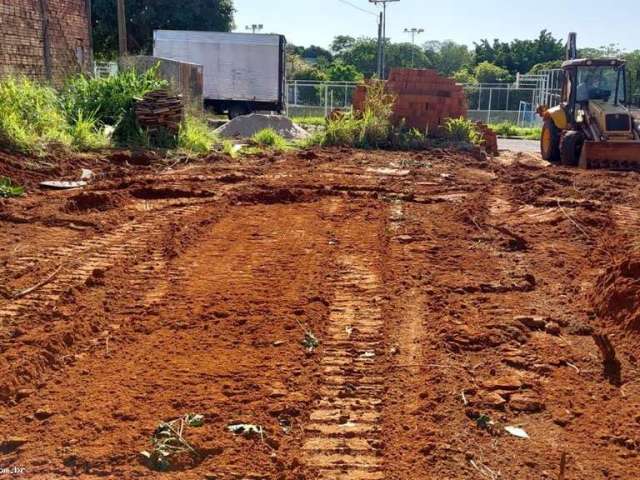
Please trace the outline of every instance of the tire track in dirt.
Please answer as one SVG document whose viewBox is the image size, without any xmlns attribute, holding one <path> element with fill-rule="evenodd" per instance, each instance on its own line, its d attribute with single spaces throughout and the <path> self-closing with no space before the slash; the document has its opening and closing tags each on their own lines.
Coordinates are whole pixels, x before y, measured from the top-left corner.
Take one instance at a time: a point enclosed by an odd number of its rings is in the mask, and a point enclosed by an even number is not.
<svg viewBox="0 0 640 480">
<path fill-rule="evenodd" d="M 335 298 L 330 308 L 328 335 L 321 364 L 324 375 L 319 389 L 321 396 L 310 416 L 311 423 L 305 427 L 310 435 L 303 446 L 306 464 L 320 472 L 319 478 L 329 480 L 375 480 L 384 478 L 379 421 L 384 384 L 381 357 L 383 319 L 378 297 L 382 293 L 380 279 L 369 259 L 358 255 L 345 255 L 338 258 L 341 270 L 335 285 Z"/>
<path fill-rule="evenodd" d="M 15 266 L 24 271 L 36 260 L 41 263 L 58 264 L 61 270 L 50 282 L 19 299 L 0 302 L 0 325 L 18 317 L 25 312 L 32 312 L 58 301 L 69 288 L 82 284 L 96 272 L 110 267 L 123 258 L 135 256 L 153 244 L 163 234 L 163 228 L 170 221 L 183 221 L 185 217 L 196 213 L 202 207 L 198 205 L 189 205 L 176 208 L 161 216 L 153 214 L 142 221 L 137 220 L 126 223 L 114 231 L 99 237 L 88 239 L 72 245 L 52 249 L 44 252 L 35 260 L 33 256 L 21 257 L 15 262 Z"/>
</svg>

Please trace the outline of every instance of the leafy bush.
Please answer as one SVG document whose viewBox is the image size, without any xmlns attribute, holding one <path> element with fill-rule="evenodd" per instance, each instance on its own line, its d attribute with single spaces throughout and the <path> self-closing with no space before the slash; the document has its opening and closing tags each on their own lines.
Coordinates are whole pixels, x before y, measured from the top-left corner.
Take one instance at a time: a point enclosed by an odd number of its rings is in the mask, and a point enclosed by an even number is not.
<svg viewBox="0 0 640 480">
<path fill-rule="evenodd" d="M 119 144 L 144 143 L 144 136 L 136 123 L 134 111 L 135 100 L 150 92 L 164 88 L 169 84 L 165 81 L 158 78 L 158 65 L 141 75 L 132 69 L 121 72 L 114 76 L 94 79 L 83 75 L 72 78 L 66 85 L 62 93 L 62 103 L 69 122 L 73 123 L 74 119 L 81 118 L 94 118 L 96 127 L 111 126 L 115 127 L 114 138 Z"/>
<path fill-rule="evenodd" d="M 29 154 L 40 154 L 44 152 L 47 144 L 56 143 L 67 146 L 71 144 L 71 139 L 68 129 L 68 125 L 60 107 L 55 91 L 51 88 L 25 78 L 8 78 L 0 81 L 0 143 L 10 149 Z"/>
<path fill-rule="evenodd" d="M 476 78 L 472 72 L 465 68 L 463 68 L 453 73 L 452 77 L 456 82 L 469 85 L 476 84 L 477 82 Z"/>
<path fill-rule="evenodd" d="M 277 150 L 283 150 L 287 148 L 287 143 L 285 139 L 281 136 L 274 130 L 270 128 L 264 129 L 258 132 L 251 137 L 251 142 L 257 146 L 263 148 L 269 148 Z"/>
<path fill-rule="evenodd" d="M 501 83 L 513 81 L 513 78 L 509 72 L 509 71 L 501 67 L 486 61 L 484 61 L 476 66 L 474 71 L 475 77 L 478 83 Z"/>
<path fill-rule="evenodd" d="M 24 195 L 24 188 L 20 186 L 13 184 L 10 178 L 4 177 L 0 177 L 0 198 L 18 197 Z"/>
<path fill-rule="evenodd" d="M 183 121 L 180 127 L 178 135 L 177 146 L 181 149 L 193 154 L 205 154 L 212 150 L 218 140 L 216 136 L 208 126 L 205 120 L 194 116 L 187 116 Z"/>
<path fill-rule="evenodd" d="M 444 132 L 447 139 L 456 142 L 464 142 L 476 144 L 480 144 L 482 140 L 481 136 L 477 130 L 475 124 L 471 120 L 461 117 L 459 118 L 451 118 L 446 120 L 443 127 Z"/>
</svg>

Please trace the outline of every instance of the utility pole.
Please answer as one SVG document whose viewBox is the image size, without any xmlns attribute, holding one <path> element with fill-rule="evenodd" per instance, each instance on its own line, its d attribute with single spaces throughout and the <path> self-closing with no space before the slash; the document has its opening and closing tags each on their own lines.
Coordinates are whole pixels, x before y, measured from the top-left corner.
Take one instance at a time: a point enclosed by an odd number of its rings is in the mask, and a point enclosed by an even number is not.
<svg viewBox="0 0 640 480">
<path fill-rule="evenodd" d="M 415 28 L 415 27 L 410 29 L 406 28 L 404 30 L 405 33 L 407 33 L 411 35 L 412 46 L 415 47 L 415 36 L 424 32 L 424 29 L 420 28 Z M 415 48 L 412 48 L 411 55 L 411 63 L 412 69 L 415 65 Z"/>
<path fill-rule="evenodd" d="M 382 79 L 383 72 L 382 63 L 382 53 L 383 39 L 382 32 L 383 16 L 382 12 L 380 12 L 378 24 L 378 30 L 377 53 L 377 74 L 379 79 Z"/>
<path fill-rule="evenodd" d="M 117 0 L 117 16 L 118 26 L 119 48 L 119 56 L 127 56 L 127 36 L 126 19 L 125 0 Z"/>
<path fill-rule="evenodd" d="M 262 31 L 264 27 L 263 24 L 254 24 L 250 25 L 247 25 L 244 29 L 248 31 L 251 30 L 253 34 L 257 34 L 255 33 L 258 32 Z"/>
<path fill-rule="evenodd" d="M 375 5 L 382 4 L 383 9 L 382 14 L 382 38 L 380 54 L 381 72 L 381 79 L 384 79 L 385 73 L 385 45 L 387 37 L 386 36 L 386 13 L 387 3 L 394 2 L 398 2 L 401 0 L 369 0 L 369 2 L 375 4 Z"/>
</svg>

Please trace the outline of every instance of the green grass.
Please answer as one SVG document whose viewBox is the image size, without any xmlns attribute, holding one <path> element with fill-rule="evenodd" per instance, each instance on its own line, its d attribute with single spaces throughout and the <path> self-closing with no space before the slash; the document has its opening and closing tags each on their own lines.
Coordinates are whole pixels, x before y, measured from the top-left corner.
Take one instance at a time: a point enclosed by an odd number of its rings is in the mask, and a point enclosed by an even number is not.
<svg viewBox="0 0 640 480">
<path fill-rule="evenodd" d="M 268 128 L 269 129 L 264 129 L 258 132 L 251 137 L 251 143 L 259 148 L 280 151 L 286 150 L 289 146 L 284 138 L 278 134 L 275 130 Z"/>
<path fill-rule="evenodd" d="M 95 150 L 109 146 L 113 139 L 117 145 L 145 144 L 146 136 L 137 125 L 133 109 L 136 99 L 151 91 L 164 87 L 168 84 L 158 78 L 156 69 L 152 69 L 142 75 L 129 70 L 109 78 L 95 79 L 84 76 L 77 76 L 70 79 L 61 92 L 32 80 L 24 78 L 7 78 L 0 81 L 0 146 L 10 150 L 32 155 L 44 155 L 50 146 L 56 145 L 79 151 Z"/>
<path fill-rule="evenodd" d="M 219 139 L 209 127 L 205 119 L 194 116 L 188 115 L 183 121 L 180 127 L 177 141 L 177 145 L 180 150 L 192 155 L 203 155 L 213 150 L 216 145 L 220 143 Z"/>
<path fill-rule="evenodd" d="M 0 198 L 4 198 L 17 197 L 24 195 L 24 188 L 20 186 L 16 185 L 12 183 L 11 179 L 4 177 L 0 177 Z"/>
<path fill-rule="evenodd" d="M 475 144 L 480 144 L 482 140 L 481 136 L 476 127 L 473 121 L 461 117 L 459 118 L 451 118 L 446 120 L 443 127 L 446 139 L 455 142 L 459 142 Z"/>
<path fill-rule="evenodd" d="M 72 145 L 76 150 L 81 151 L 95 150 L 108 147 L 110 144 L 110 138 L 105 127 L 101 128 L 97 125 L 95 118 L 91 117 L 85 117 L 83 113 L 78 113 L 78 115 L 71 123 L 69 130 L 72 140 Z"/>
<path fill-rule="evenodd" d="M 489 126 L 498 136 L 505 137 L 513 137 L 534 140 L 539 140 L 541 135 L 541 127 L 519 127 L 509 122 L 504 122 L 496 124 L 490 124 Z"/>
<path fill-rule="evenodd" d="M 390 121 L 395 101 L 395 97 L 385 92 L 383 83 L 374 81 L 367 86 L 368 90 L 363 112 L 359 113 L 350 112 L 327 121 L 325 131 L 317 136 L 313 135 L 310 141 L 323 146 L 348 146 L 358 148 L 380 148 L 390 146 L 393 142 L 394 129 Z"/>
<path fill-rule="evenodd" d="M 123 71 L 114 76 L 96 79 L 81 75 L 71 78 L 66 84 L 60 96 L 64 111 L 70 124 L 77 118 L 94 118 L 97 129 L 110 125 L 115 128 L 113 138 L 117 144 L 127 146 L 145 143 L 145 136 L 136 123 L 134 111 L 135 101 L 150 92 L 165 88 L 169 84 L 165 81 L 158 78 L 157 66 L 140 75 L 134 70 Z"/>
<path fill-rule="evenodd" d="M 307 117 L 292 117 L 292 121 L 297 124 L 304 127 L 307 126 L 312 126 L 316 127 L 325 126 L 326 122 L 325 118 L 321 116 L 311 116 Z"/>
<path fill-rule="evenodd" d="M 48 145 L 55 143 L 66 146 L 70 146 L 72 142 L 66 119 L 60 105 L 55 91 L 51 88 L 25 78 L 8 78 L 0 81 L 0 145 L 17 152 L 40 155 L 44 153 Z"/>
</svg>

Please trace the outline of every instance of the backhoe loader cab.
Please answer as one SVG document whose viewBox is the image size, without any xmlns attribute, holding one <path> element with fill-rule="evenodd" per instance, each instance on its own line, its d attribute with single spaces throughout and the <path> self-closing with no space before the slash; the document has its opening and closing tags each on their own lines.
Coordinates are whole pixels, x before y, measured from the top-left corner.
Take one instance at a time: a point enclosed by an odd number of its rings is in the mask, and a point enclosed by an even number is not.
<svg viewBox="0 0 640 480">
<path fill-rule="evenodd" d="M 564 165 L 579 165 L 585 168 L 605 168 L 640 169 L 640 124 L 630 109 L 631 100 L 627 98 L 627 81 L 625 71 L 625 62 L 620 59 L 575 59 L 566 61 L 562 66 L 565 73 L 560 105 L 549 109 L 542 106 L 539 110 L 544 122 L 541 140 L 541 151 L 543 159 L 555 162 L 560 162 Z"/>
</svg>

